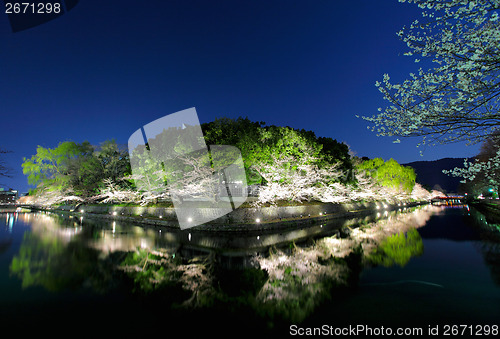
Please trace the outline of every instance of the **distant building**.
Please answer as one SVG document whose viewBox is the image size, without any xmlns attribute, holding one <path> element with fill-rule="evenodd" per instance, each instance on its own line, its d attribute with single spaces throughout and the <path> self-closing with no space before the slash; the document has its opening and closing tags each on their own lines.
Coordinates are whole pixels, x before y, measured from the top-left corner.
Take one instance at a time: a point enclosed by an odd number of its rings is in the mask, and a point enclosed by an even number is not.
<svg viewBox="0 0 500 339">
<path fill-rule="evenodd" d="M 18 191 L 16 190 L 10 189 L 7 191 L 2 188 L 0 188 L 0 204 L 10 203 L 14 203 L 17 201 L 18 195 Z"/>
</svg>

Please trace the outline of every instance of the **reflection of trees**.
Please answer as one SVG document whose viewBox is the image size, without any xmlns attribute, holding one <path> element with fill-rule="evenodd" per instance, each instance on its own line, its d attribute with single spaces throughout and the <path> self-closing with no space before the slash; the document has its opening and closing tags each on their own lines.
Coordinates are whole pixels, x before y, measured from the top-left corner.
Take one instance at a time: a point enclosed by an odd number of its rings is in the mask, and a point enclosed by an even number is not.
<svg viewBox="0 0 500 339">
<path fill-rule="evenodd" d="M 275 249 L 266 257 L 257 257 L 251 266 L 225 269 L 218 264 L 216 256 L 212 254 L 190 259 L 184 258 L 165 252 L 140 250 L 130 253 L 119 267 L 133 279 L 136 290 L 145 293 L 171 295 L 175 305 L 185 308 L 208 308 L 215 307 L 240 313 L 244 310 L 249 310 L 263 317 L 274 319 L 284 319 L 288 321 L 301 321 L 311 314 L 320 303 L 329 296 L 329 292 L 334 286 L 346 285 L 350 274 L 350 270 L 346 260 L 332 260 L 332 256 L 324 248 L 313 246 L 313 248 L 302 248 L 295 247 L 288 253 Z"/>
<path fill-rule="evenodd" d="M 490 270 L 493 281 L 498 285 L 500 285 L 500 224 L 496 223 L 499 220 L 490 216 L 486 216 L 475 208 L 471 208 L 469 212 L 469 223 L 481 230 L 481 242 L 477 244 L 484 257 L 485 262 Z"/>
<path fill-rule="evenodd" d="M 301 322 L 313 313 L 324 301 L 335 297 L 335 289 L 356 285 L 363 261 L 372 262 L 377 259 L 382 264 L 406 264 L 412 256 L 421 254 L 423 250 L 422 240 L 415 228 L 422 226 L 438 208 L 428 206 L 409 213 L 392 215 L 390 219 L 380 220 L 349 231 L 350 236 L 346 238 L 335 236 L 322 238 L 309 245 L 296 246 L 292 243 L 289 249 L 272 248 L 268 254 L 255 256 L 251 263 L 243 268 L 233 268 L 225 271 L 214 254 L 192 258 L 182 257 L 179 252 L 164 250 L 139 250 L 130 253 L 120 267 L 134 282 L 136 290 L 157 295 L 161 291 L 166 292 L 161 295 L 171 295 L 175 291 L 175 305 L 185 308 L 204 308 L 211 309 L 215 307 L 240 313 L 250 310 L 250 314 L 256 314 L 271 322 Z"/>
<path fill-rule="evenodd" d="M 434 212 L 434 207 L 428 206 L 410 213 L 388 214 L 388 219 L 366 223 L 355 229 L 350 222 L 344 237 L 336 236 L 327 237 L 299 246 L 292 243 L 289 248 L 272 248 L 268 253 L 243 258 L 244 264 L 227 268 L 222 262 L 224 258 L 214 253 L 194 254 L 195 250 L 187 246 L 180 250 L 177 237 L 163 234 L 161 238 L 156 238 L 157 231 L 115 223 L 102 225 L 88 217 L 83 218 L 83 228 L 79 218 L 55 220 L 53 216 L 31 215 L 32 232 L 26 234 L 20 250 L 11 263 L 11 272 L 22 279 L 24 287 L 39 285 L 51 290 L 59 290 L 69 287 L 90 286 L 101 291 L 118 282 L 117 278 L 129 277 L 119 282 L 121 287 L 131 287 L 142 300 L 153 300 L 167 309 L 204 310 L 210 313 L 214 310 L 222 310 L 236 314 L 248 314 L 275 324 L 303 321 L 317 310 L 324 300 L 337 298 L 339 287 L 348 287 L 356 285 L 363 262 L 379 256 L 381 263 L 403 264 L 421 249 L 421 240 L 414 229 L 423 225 Z"/>
<path fill-rule="evenodd" d="M 32 232 L 25 232 L 18 254 L 13 257 L 10 266 L 10 272 L 21 279 L 23 288 L 40 285 L 51 291 L 58 291 L 67 288 L 89 287 L 97 291 L 104 291 L 112 281 L 112 267 L 109 262 L 100 258 L 98 251 L 88 248 L 82 241 L 75 241 L 75 237 L 80 231 L 80 227 L 74 227 L 74 221 L 44 214 L 26 214 L 21 217 L 31 224 Z"/>
<path fill-rule="evenodd" d="M 275 318 L 282 319 L 293 322 L 301 322 L 308 316 L 326 299 L 330 299 L 330 293 L 334 287 L 346 286 L 351 279 L 352 269 L 360 264 L 360 252 L 352 249 L 345 257 L 337 257 L 320 241 L 313 246 L 304 248 L 294 248 L 292 252 L 288 254 L 282 251 L 277 251 L 265 258 L 260 258 L 261 267 L 268 273 L 269 278 L 256 297 L 262 311 Z"/>
<path fill-rule="evenodd" d="M 209 307 L 217 299 L 222 300 L 224 294 L 217 284 L 216 273 L 216 266 L 213 255 L 207 255 L 190 258 L 181 257 L 164 250 L 138 250 L 128 253 L 126 257 L 120 264 L 119 269 L 123 271 L 134 281 L 134 291 L 151 295 L 161 295 L 163 300 L 167 298 L 169 302 L 178 307 L 192 308 Z"/>
<path fill-rule="evenodd" d="M 408 257 L 407 251 L 412 255 L 423 251 L 422 241 L 415 228 L 422 227 L 436 210 L 433 206 L 427 206 L 408 213 L 398 214 L 387 219 L 367 224 L 350 231 L 350 236 L 346 238 L 332 237 L 326 237 L 316 241 L 313 245 L 302 248 L 296 248 L 290 255 L 279 251 L 259 260 L 261 267 L 267 271 L 269 279 L 258 294 L 257 299 L 264 308 L 272 309 L 274 314 L 278 314 L 288 320 L 300 322 L 313 312 L 325 299 L 331 298 L 332 292 L 336 287 L 342 286 L 355 285 L 359 276 L 362 262 L 380 245 L 387 244 L 385 257 L 389 257 L 397 263 L 402 262 L 403 257 Z M 405 237 L 406 249 L 398 251 L 389 249 L 395 245 L 393 240 L 386 240 L 391 238 L 399 240 L 399 236 L 393 236 L 401 232 L 408 232 L 410 237 Z"/>
<path fill-rule="evenodd" d="M 422 255 L 424 249 L 422 239 L 416 229 L 407 231 L 407 233 L 400 233 L 390 236 L 382 242 L 374 252 L 367 257 L 368 261 L 374 264 L 388 267 L 396 265 L 403 267 L 407 264 L 412 257 Z"/>
<path fill-rule="evenodd" d="M 481 250 L 483 254 L 485 262 L 489 268 L 492 276 L 493 281 L 498 285 L 500 285 L 500 244 L 497 242 L 485 241 L 481 243 Z"/>
<path fill-rule="evenodd" d="M 84 284 L 99 291 L 105 282 L 111 278 L 105 267 L 98 261 L 98 253 L 73 243 L 65 245 L 61 239 L 53 237 L 46 237 L 42 238 L 33 233 L 25 233 L 23 241 L 20 247 L 19 253 L 13 257 L 10 267 L 10 272 L 21 279 L 23 288 L 40 285 L 51 291 L 56 291 L 68 288 L 79 287 Z"/>
<path fill-rule="evenodd" d="M 10 267 L 10 272 L 21 278 L 23 288 L 35 285 L 42 285 L 50 290 L 58 290 L 62 284 L 66 279 L 63 275 L 59 275 L 54 272 L 55 268 L 61 263 L 58 259 L 60 258 L 64 248 L 62 242 L 56 239 L 49 239 L 53 241 L 39 238 L 32 233 L 25 233 L 23 241 L 20 247 L 19 254 L 13 257 Z"/>
</svg>

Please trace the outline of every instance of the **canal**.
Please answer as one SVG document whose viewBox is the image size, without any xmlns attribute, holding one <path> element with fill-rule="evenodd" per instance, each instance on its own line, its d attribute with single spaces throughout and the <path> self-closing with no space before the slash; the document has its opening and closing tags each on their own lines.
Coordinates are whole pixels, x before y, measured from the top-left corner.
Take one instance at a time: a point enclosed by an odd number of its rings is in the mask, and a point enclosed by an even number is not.
<svg viewBox="0 0 500 339">
<path fill-rule="evenodd" d="M 275 232 L 207 232 L 191 229 L 181 231 L 124 222 L 56 213 L 0 213 L 0 320 L 3 330 L 61 334 L 137 334 L 174 335 L 215 334 L 283 336 L 313 329 L 342 328 L 361 325 L 377 328 L 418 327 L 427 332 L 431 326 L 461 325 L 474 326 L 484 334 L 497 334 L 500 316 L 500 226 L 469 206 L 425 206 L 380 212 L 349 219 L 338 219 L 297 229 Z"/>
</svg>

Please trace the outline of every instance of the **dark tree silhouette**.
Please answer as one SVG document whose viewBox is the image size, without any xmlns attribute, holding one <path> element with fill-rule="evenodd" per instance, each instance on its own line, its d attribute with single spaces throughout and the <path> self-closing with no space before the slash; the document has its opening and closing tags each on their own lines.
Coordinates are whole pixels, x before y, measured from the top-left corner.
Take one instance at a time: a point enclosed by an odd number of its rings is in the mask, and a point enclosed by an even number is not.
<svg viewBox="0 0 500 339">
<path fill-rule="evenodd" d="M 5 150 L 1 148 L 0 149 L 0 178 L 3 177 L 11 178 L 12 177 L 11 168 L 7 166 L 3 158 L 2 157 L 3 154 L 11 153 L 11 151 Z"/>
</svg>

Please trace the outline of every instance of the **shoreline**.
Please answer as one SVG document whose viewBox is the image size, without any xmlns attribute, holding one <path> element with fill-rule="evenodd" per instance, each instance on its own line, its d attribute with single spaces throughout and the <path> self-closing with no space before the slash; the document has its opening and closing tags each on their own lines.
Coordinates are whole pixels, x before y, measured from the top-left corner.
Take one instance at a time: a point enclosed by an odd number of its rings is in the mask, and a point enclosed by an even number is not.
<svg viewBox="0 0 500 339">
<path fill-rule="evenodd" d="M 196 231 L 217 232 L 259 231 L 283 229 L 326 222 L 331 219 L 343 218 L 388 211 L 429 204 L 429 201 L 419 201 L 394 204 L 389 204 L 385 202 L 360 202 L 338 203 L 322 203 L 306 205 L 252 208 L 239 208 L 219 218 L 201 225 L 195 226 L 187 229 Z M 161 227 L 180 230 L 174 208 L 170 207 L 152 207 L 105 205 L 63 205 L 51 207 L 26 206 L 32 210 L 61 213 L 89 217 L 132 222 Z M 206 213 L 210 214 L 210 208 L 204 208 Z"/>
<path fill-rule="evenodd" d="M 491 220 L 491 222 L 496 223 L 500 223 L 500 200 L 493 200 L 487 199 L 489 200 L 480 200 L 472 202 L 470 204 L 482 213 L 486 213 L 487 218 Z"/>
</svg>

